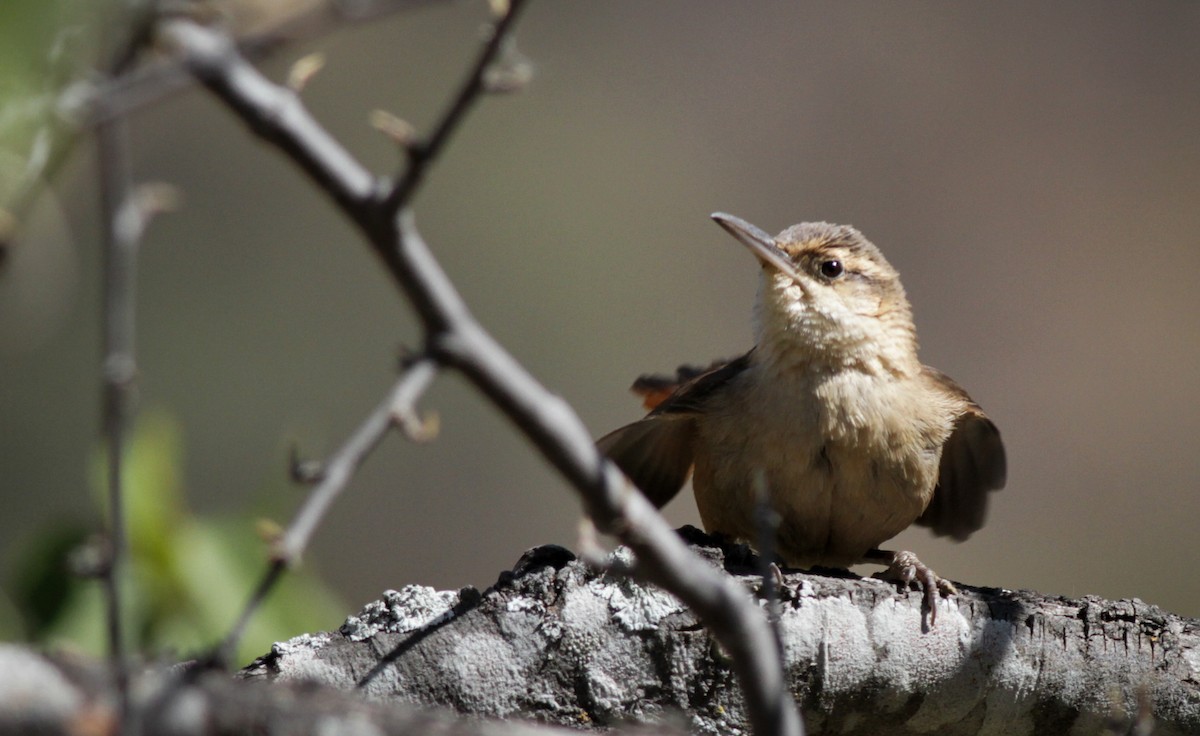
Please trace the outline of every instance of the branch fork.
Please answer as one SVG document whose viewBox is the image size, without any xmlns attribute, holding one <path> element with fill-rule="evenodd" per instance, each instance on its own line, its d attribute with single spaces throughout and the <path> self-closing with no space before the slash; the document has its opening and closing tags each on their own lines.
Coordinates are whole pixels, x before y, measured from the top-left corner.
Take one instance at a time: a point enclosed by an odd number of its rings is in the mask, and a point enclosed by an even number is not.
<svg viewBox="0 0 1200 736">
<path fill-rule="evenodd" d="M 499 16 L 466 78 L 427 140 L 409 145 L 407 163 L 393 183 L 369 173 L 314 119 L 293 89 L 268 81 L 241 55 L 233 41 L 218 30 L 178 17 L 159 22 L 158 33 L 188 70 L 255 133 L 294 162 L 359 229 L 420 318 L 425 331 L 425 352 L 406 366 L 391 391 L 326 464 L 307 501 L 273 548 L 271 565 L 238 622 L 219 650 L 227 655 L 254 608 L 286 568 L 298 560 L 328 507 L 351 479 L 358 466 L 394 425 L 419 438 L 430 432 L 429 419 L 420 419 L 414 405 L 442 367 L 457 370 L 489 398 L 575 488 L 596 528 L 617 536 L 636 553 L 638 572 L 685 603 L 702 618 L 730 656 L 745 695 L 747 711 L 755 733 L 792 736 L 803 732 L 796 706 L 786 687 L 775 637 L 759 607 L 735 581 L 696 558 L 643 495 L 635 491 L 627 478 L 599 453 L 589 432 L 565 400 L 542 387 L 474 318 L 416 227 L 410 205 L 430 168 L 476 101 L 490 89 L 513 90 L 529 76 L 529 66 L 508 44 L 508 33 L 525 2 L 512 0 Z M 496 65 L 507 48 L 510 57 Z"/>
</svg>

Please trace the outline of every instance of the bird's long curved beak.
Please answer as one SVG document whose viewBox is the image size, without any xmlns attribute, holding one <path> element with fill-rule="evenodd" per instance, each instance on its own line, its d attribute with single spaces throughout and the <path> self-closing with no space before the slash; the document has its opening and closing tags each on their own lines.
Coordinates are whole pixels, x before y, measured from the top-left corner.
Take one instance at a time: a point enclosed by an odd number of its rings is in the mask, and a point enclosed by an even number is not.
<svg viewBox="0 0 1200 736">
<path fill-rule="evenodd" d="M 712 219 L 741 243 L 747 247 L 761 262 L 772 266 L 791 278 L 804 289 L 805 285 L 788 256 L 778 246 L 773 238 L 762 230 L 740 218 L 726 213 L 717 212 L 711 215 Z"/>
</svg>

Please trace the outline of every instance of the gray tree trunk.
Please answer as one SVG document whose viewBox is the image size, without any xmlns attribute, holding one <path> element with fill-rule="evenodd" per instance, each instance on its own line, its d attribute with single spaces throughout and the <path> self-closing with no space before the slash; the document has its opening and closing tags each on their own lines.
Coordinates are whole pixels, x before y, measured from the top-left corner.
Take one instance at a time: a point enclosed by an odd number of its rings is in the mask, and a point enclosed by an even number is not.
<svg viewBox="0 0 1200 736">
<path fill-rule="evenodd" d="M 898 593 L 893 584 L 859 577 L 787 573 L 778 626 L 791 690 L 800 703 L 809 733 L 866 734 L 991 734 L 1200 733 L 1200 624 L 1134 600 L 1063 599 L 1028 592 L 961 587 L 957 598 L 939 601 L 936 626 L 930 628 L 918 594 Z M 693 614 L 669 595 L 620 575 L 595 571 L 565 549 L 551 546 L 532 549 L 513 570 L 482 594 L 472 588 L 446 593 L 415 585 L 386 593 L 335 632 L 300 637 L 279 645 L 243 673 L 249 679 L 317 680 L 344 689 L 358 688 L 372 698 L 446 707 L 477 716 L 527 718 L 581 729 L 613 728 L 632 721 L 681 725 L 700 735 L 741 733 L 747 730 L 740 692 L 720 651 Z M 761 585 L 743 548 L 699 547 L 708 560 L 739 575 L 748 590 L 757 594 Z"/>
</svg>

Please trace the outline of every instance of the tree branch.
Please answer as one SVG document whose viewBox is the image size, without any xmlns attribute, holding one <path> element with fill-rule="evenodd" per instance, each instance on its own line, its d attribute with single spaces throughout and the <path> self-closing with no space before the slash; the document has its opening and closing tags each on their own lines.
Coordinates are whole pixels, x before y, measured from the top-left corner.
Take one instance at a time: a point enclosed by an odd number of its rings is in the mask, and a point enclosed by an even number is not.
<svg viewBox="0 0 1200 736">
<path fill-rule="evenodd" d="M 600 530 L 615 534 L 633 549 L 649 579 L 673 593 L 697 612 L 728 651 L 745 693 L 750 720 L 756 734 L 800 734 L 803 728 L 784 683 L 771 632 L 763 616 L 734 581 L 696 559 L 647 500 L 633 489 L 619 470 L 600 455 L 582 422 L 564 400 L 543 388 L 475 320 L 417 232 L 410 212 L 403 206 L 413 187 L 393 188 L 391 196 L 375 197 L 381 187 L 321 128 L 291 92 L 268 81 L 238 55 L 232 43 L 216 31 L 179 19 L 162 24 L 160 32 L 181 55 L 194 74 L 260 136 L 288 155 L 357 223 L 425 325 L 428 355 L 458 369 L 531 439 L 543 456 L 573 484 Z M 446 134 L 461 117 L 460 105 L 454 104 Z M 482 89 L 468 83 L 472 99 Z"/>
<path fill-rule="evenodd" d="M 185 64 L 201 82 L 219 97 L 257 133 L 278 147 L 345 211 L 356 221 L 370 216 L 377 185 L 375 177 L 355 160 L 352 155 L 307 112 L 298 94 L 265 78 L 239 54 L 233 40 L 218 30 L 183 20 L 170 20 L 160 23 L 160 37 L 185 53 Z"/>
<path fill-rule="evenodd" d="M 1200 621 L 1175 616 L 1138 601 L 1052 598 L 1029 592 L 959 586 L 959 596 L 941 602 L 937 628 L 921 634 L 922 597 L 898 592 L 894 584 L 869 578 L 791 572 L 786 575 L 780 620 L 787 689 L 801 705 L 813 734 L 982 734 L 1153 733 L 1163 735 L 1200 733 Z M 453 707 L 472 717 L 500 717 L 516 712 L 552 724 L 607 729 L 629 722 L 659 723 L 683 712 L 693 734 L 733 734 L 749 727 L 748 706 L 731 683 L 730 663 L 697 626 L 695 615 L 655 588 L 596 571 L 560 547 L 532 549 L 487 592 L 438 592 L 417 585 L 386 593 L 334 632 L 307 635 L 279 645 L 244 671 L 250 679 L 312 678 L 347 691 L 356 687 L 362 674 L 386 663 L 386 673 L 373 678 L 367 689 L 374 698 Z M 765 595 L 755 559 L 744 546 L 715 547 L 715 541 L 691 529 L 688 533 L 712 564 L 725 567 L 744 594 Z"/>
<path fill-rule="evenodd" d="M 190 671 L 181 679 L 179 669 L 156 665 L 137 673 L 133 690 L 134 708 L 141 714 L 140 733 L 151 735 L 194 736 L 242 736 L 246 734 L 285 734 L 289 736 L 327 736 L 331 734 L 365 734 L 395 736 L 578 736 L 578 731 L 542 727 L 520 721 L 505 722 L 469 720 L 448 709 L 423 708 L 404 703 L 369 701 L 357 693 L 340 691 L 305 680 L 288 683 L 256 683 L 235 679 L 223 673 Z M 7 679 L 0 691 L 0 733 L 17 735 L 72 736 L 115 733 L 111 673 L 80 657 L 64 654 L 50 655 L 14 645 L 0 644 L 0 672 L 20 674 Z M 654 736 L 665 736 L 655 729 Z"/>
</svg>

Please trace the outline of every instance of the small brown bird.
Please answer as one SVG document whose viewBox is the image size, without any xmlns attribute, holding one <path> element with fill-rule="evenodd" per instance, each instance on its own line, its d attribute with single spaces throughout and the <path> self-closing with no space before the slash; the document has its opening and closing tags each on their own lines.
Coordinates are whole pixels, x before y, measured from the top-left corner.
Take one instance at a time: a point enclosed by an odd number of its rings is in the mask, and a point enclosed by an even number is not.
<svg viewBox="0 0 1200 736">
<path fill-rule="evenodd" d="M 658 507 L 676 496 L 691 472 L 700 517 L 707 531 L 754 542 L 759 487 L 780 519 L 774 549 L 788 565 L 846 567 L 863 562 L 882 563 L 902 585 L 919 583 L 933 624 L 937 591 L 947 596 L 956 591 L 910 553 L 881 551 L 878 546 L 914 523 L 961 541 L 983 525 L 989 492 L 1005 485 L 1006 456 L 997 428 L 959 385 L 942 373 L 920 363 L 910 307 L 898 275 L 876 247 L 853 227 L 821 223 L 799 223 L 773 238 L 740 218 L 718 212 L 711 217 L 760 259 L 763 272 L 755 308 L 757 345 L 743 356 L 702 369 L 682 367 L 676 377 L 644 376 L 634 386 L 652 410 L 646 417 L 602 437 L 597 444 Z"/>
</svg>

